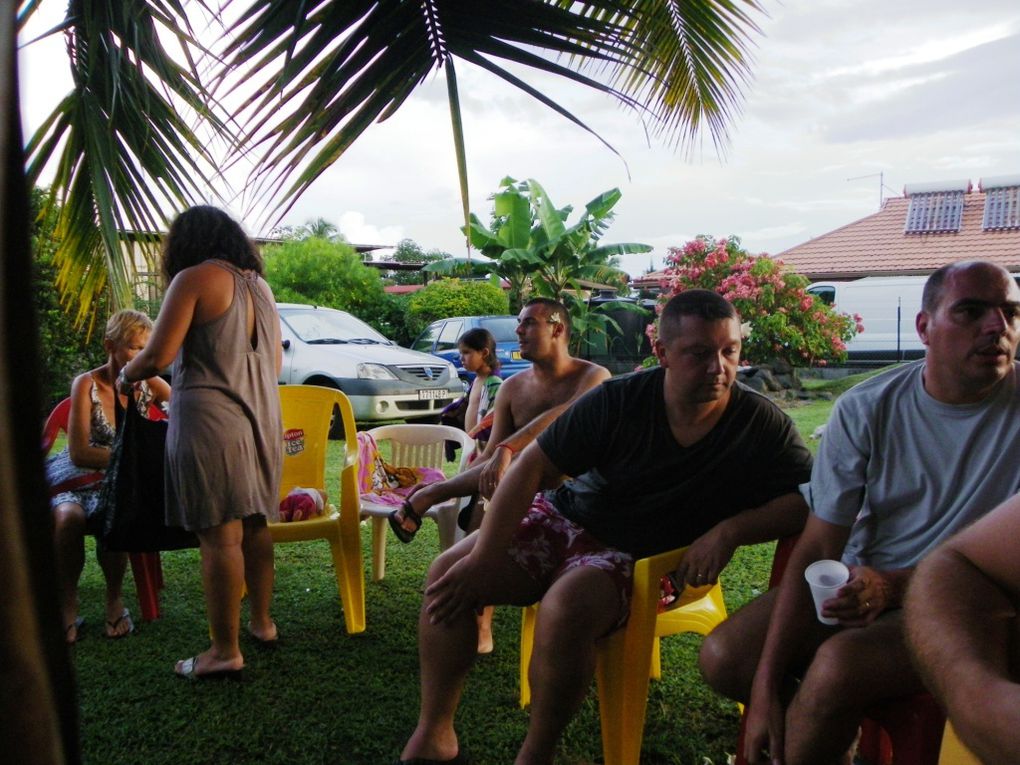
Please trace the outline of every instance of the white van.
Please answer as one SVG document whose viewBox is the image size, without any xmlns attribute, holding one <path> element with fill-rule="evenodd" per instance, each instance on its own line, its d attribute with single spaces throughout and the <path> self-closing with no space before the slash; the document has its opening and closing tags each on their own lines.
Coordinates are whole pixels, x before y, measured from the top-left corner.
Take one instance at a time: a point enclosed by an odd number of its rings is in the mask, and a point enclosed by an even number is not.
<svg viewBox="0 0 1020 765">
<path fill-rule="evenodd" d="M 860 315 L 864 330 L 847 343 L 848 360 L 864 362 L 887 362 L 924 357 L 925 348 L 915 330 L 915 318 L 921 307 L 922 291 L 928 276 L 904 276 L 900 277 L 869 277 L 847 282 L 826 281 L 812 283 L 806 290 L 839 312 Z"/>
</svg>

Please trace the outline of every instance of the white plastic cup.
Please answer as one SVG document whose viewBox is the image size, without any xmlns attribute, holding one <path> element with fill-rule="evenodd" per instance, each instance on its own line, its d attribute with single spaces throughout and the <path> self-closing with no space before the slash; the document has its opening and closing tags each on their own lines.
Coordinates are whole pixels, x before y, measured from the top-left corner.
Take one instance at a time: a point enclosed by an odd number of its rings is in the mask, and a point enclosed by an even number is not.
<svg viewBox="0 0 1020 765">
<path fill-rule="evenodd" d="M 809 565 L 805 570 L 805 577 L 810 587 L 816 610 L 817 617 L 822 624 L 833 625 L 839 624 L 837 619 L 822 617 L 822 604 L 829 599 L 835 597 L 842 586 L 846 584 L 849 579 L 849 569 L 842 562 L 834 560 L 819 560 Z"/>
</svg>

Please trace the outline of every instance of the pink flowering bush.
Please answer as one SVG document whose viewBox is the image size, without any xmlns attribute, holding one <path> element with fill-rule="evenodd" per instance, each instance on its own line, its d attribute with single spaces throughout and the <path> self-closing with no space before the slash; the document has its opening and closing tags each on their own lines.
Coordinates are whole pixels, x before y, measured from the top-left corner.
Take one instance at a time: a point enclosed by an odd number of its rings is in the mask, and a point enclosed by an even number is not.
<svg viewBox="0 0 1020 765">
<path fill-rule="evenodd" d="M 742 249 L 738 238 L 731 237 L 717 241 L 711 237 L 700 236 L 679 248 L 669 248 L 664 289 L 659 309 L 675 294 L 693 288 L 713 289 L 735 305 L 743 320 L 750 325 L 750 333 L 743 342 L 743 360 L 747 363 L 761 363 L 781 359 L 797 367 L 846 360 L 846 342 L 863 329 L 859 317 L 837 312 L 805 290 L 809 283 L 806 278 L 787 269 L 782 262 L 763 255 L 755 256 Z M 649 337 L 654 340 L 658 323 L 648 326 Z"/>
</svg>

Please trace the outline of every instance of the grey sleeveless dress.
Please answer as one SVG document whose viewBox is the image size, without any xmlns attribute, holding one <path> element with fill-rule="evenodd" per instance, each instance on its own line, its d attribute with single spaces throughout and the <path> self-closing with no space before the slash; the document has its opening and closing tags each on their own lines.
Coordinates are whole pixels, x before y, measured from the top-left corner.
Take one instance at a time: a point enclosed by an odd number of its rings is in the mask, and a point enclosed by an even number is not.
<svg viewBox="0 0 1020 765">
<path fill-rule="evenodd" d="M 192 325 L 173 364 L 165 479 L 167 523 L 198 531 L 257 513 L 275 521 L 278 517 L 278 493 L 282 464 L 282 431 L 274 346 L 279 328 L 275 308 L 259 286 L 256 274 L 242 271 L 222 261 L 205 261 L 221 267 L 234 275 L 234 298 L 226 313 L 201 326 Z M 254 344 L 247 333 L 247 295 L 251 295 L 255 313 Z"/>
</svg>

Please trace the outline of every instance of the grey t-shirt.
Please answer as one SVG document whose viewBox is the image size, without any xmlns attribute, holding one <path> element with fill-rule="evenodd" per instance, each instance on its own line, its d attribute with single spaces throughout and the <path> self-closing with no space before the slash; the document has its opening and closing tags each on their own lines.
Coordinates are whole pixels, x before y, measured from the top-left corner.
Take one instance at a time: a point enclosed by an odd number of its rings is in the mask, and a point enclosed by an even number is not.
<svg viewBox="0 0 1020 765">
<path fill-rule="evenodd" d="M 851 389 L 839 399 L 826 428 L 809 483 L 800 487 L 815 515 L 834 524 L 853 527 L 843 558 L 845 563 L 885 569 L 911 567 L 939 543 L 1020 490 L 1020 392 L 1017 365 L 988 398 L 976 404 L 950 405 L 937 401 L 923 389 L 924 360 L 878 376 Z"/>
</svg>

